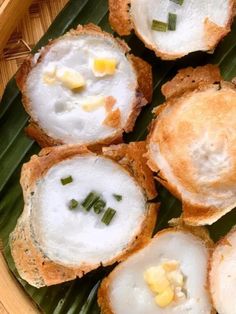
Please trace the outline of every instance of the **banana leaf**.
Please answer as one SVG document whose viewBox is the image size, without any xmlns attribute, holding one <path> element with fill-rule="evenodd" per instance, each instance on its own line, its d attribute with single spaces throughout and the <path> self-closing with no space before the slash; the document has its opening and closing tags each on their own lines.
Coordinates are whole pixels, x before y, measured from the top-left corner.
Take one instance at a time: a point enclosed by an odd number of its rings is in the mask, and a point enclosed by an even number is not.
<svg viewBox="0 0 236 314">
<path fill-rule="evenodd" d="M 93 272 L 80 279 L 60 285 L 38 289 L 29 285 L 20 278 L 16 270 L 9 250 L 8 241 L 9 234 L 13 229 L 19 216 L 22 212 L 23 204 L 22 193 L 19 183 L 20 170 L 23 163 L 29 160 L 30 156 L 39 151 L 39 146 L 34 142 L 25 136 L 24 131 L 28 118 L 21 104 L 21 96 L 13 78 L 8 84 L 0 105 L 0 236 L 4 245 L 4 253 L 9 267 L 25 290 L 44 313 L 63 314 L 96 314 L 100 312 L 96 299 L 97 289 L 101 280 L 112 268 L 100 269 Z M 234 24 L 231 32 L 220 44 L 212 56 L 205 53 L 194 53 L 180 60 L 173 62 L 161 61 L 150 51 L 133 35 L 126 37 L 125 39 L 135 54 L 143 58 L 152 64 L 154 77 L 154 93 L 153 102 L 144 109 L 137 121 L 133 132 L 125 137 L 126 142 L 145 139 L 148 126 L 152 117 L 152 109 L 163 102 L 163 97 L 160 91 L 161 85 L 173 76 L 180 67 L 203 65 L 207 63 L 219 64 L 224 79 L 229 80 L 236 76 L 236 24 Z M 35 48 L 34 52 L 47 43 L 51 39 L 61 35 L 78 24 L 83 24 L 91 22 L 98 25 L 108 32 L 112 32 L 108 22 L 108 15 L 107 0 L 70 0 Z M 156 230 L 162 229 L 168 225 L 168 221 L 173 217 L 178 217 L 181 211 L 180 203 L 163 188 L 159 184 L 158 188 L 159 194 L 158 198 L 161 203 L 159 218 L 157 223 Z M 236 223 L 236 211 L 233 211 L 208 228 L 214 241 L 224 234 Z"/>
</svg>

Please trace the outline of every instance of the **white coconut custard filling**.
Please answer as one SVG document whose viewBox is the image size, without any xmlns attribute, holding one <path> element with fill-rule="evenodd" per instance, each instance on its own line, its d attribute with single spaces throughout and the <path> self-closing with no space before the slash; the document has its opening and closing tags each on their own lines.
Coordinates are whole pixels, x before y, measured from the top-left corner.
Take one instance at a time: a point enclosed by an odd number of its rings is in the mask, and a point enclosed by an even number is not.
<svg viewBox="0 0 236 314">
<path fill-rule="evenodd" d="M 232 314 L 236 312 L 236 307 L 234 297 L 236 293 L 236 254 L 236 230 L 235 228 L 227 234 L 217 245 L 212 255 L 210 263 L 210 269 L 209 276 L 211 296 L 212 296 L 214 306 L 219 314 Z"/>
<path fill-rule="evenodd" d="M 52 138 L 59 139 L 64 143 L 87 143 L 96 142 L 116 135 L 117 131 L 125 127 L 132 111 L 136 99 L 137 79 L 134 69 L 119 45 L 114 39 L 103 36 L 85 34 L 77 36 L 68 35 L 55 42 L 45 50 L 42 50 L 40 60 L 29 73 L 26 84 L 26 94 L 30 101 L 30 113 L 32 117 L 46 133 Z M 106 118 L 110 112 L 115 112 L 116 124 L 108 124 Z"/>
<path fill-rule="evenodd" d="M 84 155 L 60 162 L 49 169 L 43 178 L 37 182 L 37 187 L 34 195 L 32 217 L 32 227 L 41 249 L 48 258 L 56 262 L 78 267 L 83 264 L 89 264 L 104 263 L 109 261 L 119 255 L 122 251 L 126 249 L 140 231 L 141 227 L 146 215 L 146 200 L 141 188 L 131 176 L 123 168 L 113 161 L 104 157 Z M 81 206 L 74 208 L 70 208 L 71 200 L 75 200 L 81 205 L 91 191 L 96 191 L 106 203 L 106 208 L 112 208 L 116 211 L 115 215 L 108 225 L 102 222 L 103 213 L 99 214 L 95 213 L 93 209 L 87 211 Z M 63 185 L 61 180 L 66 180 Z"/>
<path fill-rule="evenodd" d="M 221 27 L 226 27 L 229 22 L 231 14 L 231 0 L 220 0 L 216 2 L 215 0 L 201 0 L 197 1 L 193 0 L 184 0 L 182 5 L 170 0 L 132 0 L 130 12 L 137 33 L 138 33 L 145 43 L 155 48 L 164 54 L 177 55 L 184 55 L 194 51 L 203 50 L 209 50 L 209 44 L 207 40 L 207 24 L 212 22 Z M 174 31 L 156 31 L 152 29 L 152 21 L 156 20 L 161 22 L 168 23 L 168 17 L 169 13 L 176 14 L 176 26 Z"/>
<path fill-rule="evenodd" d="M 207 275 L 207 271 L 208 251 L 203 242 L 192 234 L 181 231 L 171 231 L 167 230 L 152 239 L 150 244 L 140 251 L 130 257 L 116 268 L 112 274 L 110 283 L 108 288 L 109 299 L 112 310 L 115 314 L 121 314 L 128 313 L 131 308 L 133 313 L 140 314 L 147 313 L 152 314 L 161 313 L 168 314 L 173 313 L 190 314 L 210 314 L 212 309 L 209 296 L 206 289 Z"/>
</svg>

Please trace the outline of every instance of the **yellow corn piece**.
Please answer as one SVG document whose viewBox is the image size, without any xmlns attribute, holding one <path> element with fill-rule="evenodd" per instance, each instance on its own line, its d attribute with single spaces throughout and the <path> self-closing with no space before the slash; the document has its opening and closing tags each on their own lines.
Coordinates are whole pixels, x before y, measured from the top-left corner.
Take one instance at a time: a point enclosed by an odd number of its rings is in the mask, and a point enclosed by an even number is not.
<svg viewBox="0 0 236 314">
<path fill-rule="evenodd" d="M 53 65 L 49 64 L 49 65 L 44 72 L 43 77 L 43 79 L 44 83 L 48 84 L 52 84 L 55 83 L 56 67 L 57 66 Z"/>
<path fill-rule="evenodd" d="M 144 278 L 145 280 L 152 292 L 157 293 L 161 293 L 166 290 L 169 286 L 170 284 L 168 279 L 164 270 L 161 266 L 156 266 L 158 267 L 151 267 L 144 272 Z"/>
<path fill-rule="evenodd" d="M 89 97 L 85 100 L 83 101 L 82 106 L 83 110 L 89 112 L 91 112 L 105 105 L 105 98 L 101 96 L 96 96 L 92 97 L 93 96 Z"/>
<path fill-rule="evenodd" d="M 85 81 L 82 75 L 78 72 L 74 70 L 70 69 L 59 69 L 56 73 L 56 78 L 66 87 L 72 90 L 80 88 L 84 86 L 85 85 Z"/>
<path fill-rule="evenodd" d="M 170 272 L 176 270 L 178 267 L 179 269 L 179 262 L 174 260 L 170 261 L 167 261 L 162 264 L 162 266 L 166 272 Z"/>
<path fill-rule="evenodd" d="M 51 77 L 46 74 L 45 75 L 44 73 L 43 78 L 44 83 L 49 84 L 49 85 L 55 83 L 55 77 Z"/>
<path fill-rule="evenodd" d="M 174 293 L 173 289 L 169 286 L 163 292 L 159 294 L 155 297 L 155 301 L 157 305 L 163 308 L 169 305 L 174 299 Z"/>
<path fill-rule="evenodd" d="M 182 273 L 180 271 L 176 270 L 176 271 L 169 272 L 167 275 L 168 278 L 170 282 L 174 284 L 176 286 L 178 286 L 182 288 L 184 284 L 184 277 Z"/>
<path fill-rule="evenodd" d="M 117 64 L 117 60 L 113 58 L 107 59 L 109 58 L 98 58 L 93 60 L 93 71 L 95 76 L 98 76 L 113 75 L 115 72 Z"/>
</svg>

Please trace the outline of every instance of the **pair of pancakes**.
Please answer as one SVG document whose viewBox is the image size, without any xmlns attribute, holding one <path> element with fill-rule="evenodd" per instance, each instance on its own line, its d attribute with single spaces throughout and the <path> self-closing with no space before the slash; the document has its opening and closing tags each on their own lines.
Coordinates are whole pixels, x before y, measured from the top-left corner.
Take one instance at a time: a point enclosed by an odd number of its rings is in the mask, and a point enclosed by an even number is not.
<svg viewBox="0 0 236 314">
<path fill-rule="evenodd" d="M 185 225 L 200 226 L 213 223 L 235 206 L 235 135 L 234 122 L 236 99 L 235 84 L 223 82 L 218 68 L 209 66 L 181 70 L 172 81 L 165 84 L 162 89 L 166 102 L 155 110 L 156 116 L 151 125 L 149 135 L 146 142 L 112 145 L 121 142 L 123 133 L 132 131 L 135 121 L 141 110 L 152 99 L 152 74 L 150 65 L 129 53 L 128 45 L 92 25 L 82 26 L 51 42 L 23 64 L 17 76 L 18 83 L 23 95 L 23 104 L 31 119 L 26 132 L 45 149 L 23 166 L 21 178 L 25 205 L 24 210 L 10 238 L 11 251 L 20 276 L 36 288 L 60 283 L 80 277 L 97 268 L 123 261 L 102 283 L 98 295 L 98 301 L 104 314 L 126 314 L 132 308 L 135 313 L 213 313 L 212 300 L 219 313 L 232 313 L 233 303 L 226 308 L 222 304 L 224 293 L 220 281 L 229 276 L 233 253 L 233 233 L 217 245 L 210 259 L 213 244 L 204 228 Z M 173 46 L 181 38 L 182 28 L 188 29 L 187 18 L 192 1 L 179 7 L 175 0 L 167 6 L 163 1 L 153 10 L 154 0 L 147 5 L 142 1 L 110 1 L 110 20 L 113 27 L 121 34 L 129 32 L 133 28 L 146 45 L 164 59 L 173 59 L 197 50 L 211 50 L 230 29 L 234 5 L 233 1 L 221 2 L 221 13 L 212 11 L 213 3 L 203 6 L 197 20 L 199 27 L 192 37 L 193 47 L 187 46 L 187 42 Z M 181 200 L 183 205 L 183 221 L 179 221 L 177 226 L 160 232 L 151 240 L 157 217 L 156 191 L 154 176 L 173 194 Z M 176 32 L 163 34 L 150 32 L 147 28 L 159 12 L 167 12 L 171 10 L 181 16 L 182 26 L 178 25 Z M 210 42 L 202 37 L 217 30 L 217 35 Z M 142 12 L 146 12 L 146 20 L 139 19 Z M 200 3 L 195 7 L 196 16 L 200 11 Z M 233 289 L 231 280 L 227 279 L 228 286 Z M 117 24 L 118 17 L 123 21 L 122 25 Z"/>
</svg>

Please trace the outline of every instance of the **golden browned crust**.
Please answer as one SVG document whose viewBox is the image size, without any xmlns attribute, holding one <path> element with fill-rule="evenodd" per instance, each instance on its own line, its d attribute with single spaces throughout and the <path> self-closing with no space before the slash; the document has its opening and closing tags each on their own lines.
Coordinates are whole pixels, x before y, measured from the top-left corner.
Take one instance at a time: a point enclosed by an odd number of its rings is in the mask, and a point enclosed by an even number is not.
<svg viewBox="0 0 236 314">
<path fill-rule="evenodd" d="M 36 287 L 41 287 L 46 285 L 50 285 L 59 283 L 63 281 L 68 281 L 76 278 L 76 275 L 73 269 L 70 269 L 56 263 L 53 263 L 39 249 L 36 241 L 34 241 L 31 233 L 30 226 L 25 223 L 23 219 L 18 221 L 16 228 L 11 235 L 10 240 L 11 252 L 20 276 Z"/>
<path fill-rule="evenodd" d="M 131 132 L 133 130 L 136 120 L 140 113 L 143 107 L 147 105 L 147 101 L 146 100 L 143 96 L 143 94 L 138 91 L 136 91 L 136 100 L 133 105 L 133 108 L 131 114 L 130 114 L 125 127 L 124 126 L 124 131 L 127 133 Z"/>
<path fill-rule="evenodd" d="M 215 206 L 209 206 L 195 203 L 191 203 L 189 200 L 185 200 L 182 196 L 175 185 L 170 182 L 162 171 L 160 171 L 154 161 L 149 157 L 148 163 L 149 167 L 154 171 L 158 172 L 158 176 L 155 178 L 164 186 L 176 197 L 181 200 L 182 200 L 183 218 L 186 223 L 193 226 L 205 225 L 206 224 L 211 224 L 216 221 L 235 207 L 236 205 L 227 207 L 227 206 L 223 209 L 218 208 Z M 187 97 L 190 93 L 195 92 L 206 89 L 213 85 L 208 85 L 208 81 L 204 84 L 200 84 L 196 90 L 191 92 L 187 91 L 178 97 L 178 101 Z M 222 82 L 218 83 L 220 89 L 225 89 L 231 90 L 229 89 L 236 90 L 232 83 L 220 81 Z M 173 97 L 167 101 L 166 104 L 175 105 L 173 104 L 177 101 L 177 97 Z M 165 104 L 159 110 L 160 113 L 165 107 Z M 185 169 L 185 165 L 182 163 L 182 170 Z M 182 132 L 189 132 L 183 128 Z M 152 126 L 155 127 L 155 122 Z M 231 180 L 229 177 L 229 182 Z"/>
<path fill-rule="evenodd" d="M 26 134 L 37 142 L 42 148 L 47 147 L 62 145 L 63 145 L 63 142 L 58 139 L 57 140 L 50 137 L 41 129 L 39 125 L 31 120 L 30 120 L 29 124 L 25 129 Z M 85 145 L 92 151 L 99 151 L 101 150 L 103 146 L 107 146 L 113 144 L 118 144 L 123 142 L 122 132 L 117 131 L 116 135 L 107 138 L 102 141 L 101 141 Z"/>
<path fill-rule="evenodd" d="M 181 194 L 176 186 L 166 176 L 164 171 L 160 169 L 151 156 L 150 151 L 146 155 L 148 160 L 147 164 L 151 170 L 157 173 L 155 179 L 159 182 L 177 198 L 182 201 L 183 218 L 185 223 L 194 226 L 204 225 L 207 224 L 211 224 L 216 221 L 235 207 L 236 205 L 220 209 L 214 206 L 209 206 L 196 203 L 192 203 L 184 198 Z M 158 121 L 158 116 L 164 108 L 168 105 L 174 105 L 177 100 L 180 101 L 189 95 L 192 92 L 187 92 L 177 98 L 173 97 L 164 104 L 160 106 L 154 111 L 157 116 L 156 120 L 152 124 L 147 140 L 148 146 L 152 141 L 156 141 L 155 135 L 153 131 Z M 232 88 L 234 89 L 233 85 L 228 83 L 222 82 L 220 85 L 222 89 L 224 86 L 230 89 Z M 196 91 L 202 90 L 210 86 L 208 85 L 200 85 Z M 186 171 L 183 161 L 179 170 L 179 172 Z M 183 132 L 188 131 L 183 128 Z"/>
<path fill-rule="evenodd" d="M 163 110 L 168 106 L 174 106 L 180 103 L 190 96 L 196 94 L 200 91 L 214 88 L 217 90 L 235 91 L 234 85 L 228 82 L 219 82 L 221 78 L 219 70 L 216 66 L 206 65 L 208 66 L 199 67 L 195 69 L 189 68 L 181 70 L 171 81 L 166 83 L 163 87 L 162 90 L 167 99 L 167 100 L 163 105 L 158 107 L 154 111 L 157 117 L 152 123 L 147 142 L 150 149 L 151 143 L 159 142 L 158 132 L 154 132 L 160 120 L 160 116 Z M 182 201 L 183 217 L 185 223 L 192 225 L 199 226 L 197 225 L 211 224 L 217 220 L 232 209 L 232 206 L 226 206 L 222 209 L 215 206 L 194 202 L 182 195 L 175 183 L 168 179 L 164 169 L 159 169 L 158 165 L 153 158 L 150 150 L 148 150 L 147 159 L 148 157 L 148 165 L 153 171 L 157 173 L 156 179 L 176 197 Z M 176 166 L 174 175 L 181 179 L 182 177 L 179 173 L 187 172 L 189 179 L 193 175 L 187 161 L 182 158 Z M 185 139 L 192 134 L 192 127 L 186 120 L 181 126 L 181 131 L 184 135 L 183 139 L 178 142 L 178 145 L 184 144 Z M 200 187 L 193 187 L 193 183 L 190 179 L 188 182 L 188 190 L 196 193 L 197 189 L 200 195 Z M 223 98 L 220 103 L 215 105 L 215 110 L 222 110 L 224 101 Z M 165 143 L 173 141 L 172 137 L 165 133 L 165 137 L 164 139 Z M 232 178 L 229 178 L 229 182 L 231 182 Z"/>
<path fill-rule="evenodd" d="M 53 45 L 63 37 L 77 36 L 85 34 L 88 35 L 95 35 L 114 40 L 125 54 L 129 60 L 129 47 L 124 41 L 115 38 L 110 34 L 101 30 L 101 28 L 93 24 L 88 24 L 84 26 L 80 25 L 75 29 L 71 30 L 63 36 L 51 41 L 43 48 L 41 50 L 36 58 L 32 56 L 26 59 L 16 74 L 16 81 L 18 86 L 22 93 L 22 102 L 26 111 L 31 117 L 29 125 L 26 129 L 26 133 L 32 138 L 38 142 L 41 147 L 60 145 L 65 144 L 61 139 L 50 137 L 41 127 L 38 122 L 33 119 L 33 113 L 31 109 L 31 102 L 27 94 L 26 85 L 28 76 L 32 69 L 43 59 L 50 48 Z M 151 89 L 150 85 L 152 80 L 151 75 L 152 75 L 150 67 L 146 62 L 141 63 L 141 59 L 137 58 L 136 61 L 131 63 L 137 76 L 137 90 L 135 98 L 132 105 L 132 110 L 124 127 L 122 128 L 117 125 L 117 130 L 114 135 L 94 142 L 84 143 L 82 144 L 90 147 L 94 147 L 112 144 L 115 143 L 122 142 L 122 136 L 124 132 L 129 132 L 133 129 L 136 119 L 140 112 L 142 107 L 146 105 L 147 102 L 143 93 L 144 91 L 150 99 L 151 95 Z M 138 71 L 142 71 L 144 76 L 144 72 L 149 83 L 144 86 L 144 82 L 140 79 L 141 75 Z M 140 81 L 141 86 L 138 85 Z"/>
<path fill-rule="evenodd" d="M 151 155 L 148 151 L 147 155 L 148 161 L 147 163 L 151 170 L 157 173 L 155 179 L 159 182 L 177 198 L 182 201 L 183 218 L 186 224 L 194 226 L 204 225 L 207 224 L 211 224 L 216 221 L 235 207 L 236 205 L 224 208 L 225 209 L 220 209 L 214 206 L 200 205 L 196 203 L 192 203 L 188 200 L 185 200 L 181 194 L 176 186 L 166 177 L 165 172 L 160 169 L 151 156 Z M 151 129 L 151 132 L 148 137 L 148 143 L 150 144 L 151 141 L 156 141 Z M 166 105 L 171 103 L 173 106 L 177 98 L 173 97 L 166 104 Z M 185 166 L 183 163 L 179 169 L 180 172 L 185 170 Z M 182 97 L 185 98 L 188 94 L 188 92 L 178 98 L 181 102 Z M 165 107 L 165 105 L 161 105 L 159 109 L 159 114 Z M 156 123 L 153 123 L 152 129 L 154 129 L 158 119 L 158 115 L 157 118 Z M 204 89 L 203 85 L 199 90 Z"/>
<path fill-rule="evenodd" d="M 105 108 L 107 112 L 110 112 L 113 108 L 116 102 L 116 99 L 112 96 L 108 96 L 107 98 L 106 96 L 105 104 Z"/>
<path fill-rule="evenodd" d="M 235 17 L 236 15 L 236 0 L 232 0 L 233 4 L 233 17 Z"/>
<path fill-rule="evenodd" d="M 102 314 L 115 314 L 112 309 L 112 305 L 111 305 L 109 292 L 111 283 L 112 281 L 112 274 L 111 272 L 108 276 L 103 279 L 100 286 L 98 290 L 98 305 L 100 306 Z"/>
<path fill-rule="evenodd" d="M 109 0 L 109 21 L 112 28 L 121 36 L 128 35 L 130 34 L 133 27 L 132 28 L 132 23 L 130 18 L 129 9 L 130 4 L 131 0 Z"/>
<path fill-rule="evenodd" d="M 223 211 L 213 206 L 207 206 L 203 207 L 196 204 L 192 204 L 183 201 L 182 207 L 183 211 L 183 218 L 186 223 L 190 225 L 196 226 L 199 225 L 199 221 L 201 225 L 206 224 L 210 224 L 211 220 L 215 221 L 222 217 L 222 213 Z M 228 212 L 228 211 L 229 210 L 225 211 Z"/>
<path fill-rule="evenodd" d="M 116 128 L 120 126 L 121 120 L 121 116 L 120 109 L 118 108 L 114 110 L 108 112 L 106 117 L 103 122 L 103 124 L 108 126 Z"/>
<path fill-rule="evenodd" d="M 187 231 L 202 239 L 207 247 L 210 249 L 211 248 L 213 248 L 214 244 L 213 240 L 210 237 L 210 235 L 208 229 L 204 227 L 199 226 L 195 227 L 196 226 L 187 225 L 182 216 L 178 217 L 180 218 L 174 218 L 172 219 L 168 222 L 171 227 L 176 229 L 177 230 Z"/>
<path fill-rule="evenodd" d="M 152 101 L 153 87 L 153 82 L 152 69 L 151 65 L 142 59 L 131 54 L 129 58 L 132 62 L 137 73 L 139 87 L 144 96 L 149 103 Z"/>
<path fill-rule="evenodd" d="M 117 136 L 115 137 L 110 137 L 103 141 L 96 144 L 92 144 L 87 146 L 88 149 L 93 152 L 101 152 L 104 146 L 105 147 L 111 145 L 115 145 L 119 144 L 123 142 L 123 139 L 122 134 L 117 134 Z"/>
<path fill-rule="evenodd" d="M 214 52 L 214 49 L 219 41 L 224 37 L 230 32 L 230 25 L 226 27 L 222 27 L 218 25 L 213 22 L 208 18 L 206 18 L 204 22 L 204 31 L 205 29 L 204 38 L 205 42 L 210 52 L 210 50 L 213 50 Z"/>
<path fill-rule="evenodd" d="M 179 96 L 187 91 L 190 91 L 198 88 L 203 85 L 210 84 L 221 81 L 222 78 L 220 72 L 219 67 L 209 64 L 204 66 L 194 68 L 190 67 L 183 69 L 179 70 L 176 76 L 171 80 L 166 83 L 162 86 L 161 90 L 166 99 Z"/>
<path fill-rule="evenodd" d="M 19 89 L 22 91 L 25 87 L 25 82 L 27 77 L 33 66 L 33 61 L 32 56 L 28 56 L 30 57 L 26 58 L 21 66 L 18 70 L 15 76 L 16 81 Z"/>
<path fill-rule="evenodd" d="M 204 27 L 205 33 L 204 35 L 205 41 L 208 47 L 210 52 L 214 50 L 218 43 L 229 33 L 231 29 L 231 25 L 233 21 L 233 19 L 236 13 L 236 2 L 235 0 L 231 0 L 230 2 L 230 6 L 229 10 L 230 12 L 226 26 L 224 27 L 219 26 L 212 21 L 208 18 L 206 18 L 204 22 Z"/>
<path fill-rule="evenodd" d="M 34 194 L 37 188 L 37 181 L 41 179 L 52 166 L 63 160 L 72 158 L 74 156 L 92 154 L 86 147 L 75 145 L 64 145 L 56 147 L 45 148 L 37 155 L 32 156 L 29 162 L 23 165 L 20 182 L 22 186 L 25 206 L 22 216 L 18 220 L 16 227 L 10 236 L 10 244 L 12 255 L 19 273 L 23 279 L 27 281 L 32 285 L 39 287 L 56 284 L 81 277 L 88 272 L 101 266 L 101 263 L 93 264 L 85 264 L 75 267 L 57 263 L 49 259 L 41 249 L 39 244 L 35 238 L 33 228 L 31 223 L 32 205 Z M 138 232 L 135 237 L 130 243 L 119 255 L 112 258 L 102 265 L 107 266 L 124 259 L 143 246 L 151 235 L 154 228 L 157 216 L 157 212 L 158 204 L 147 203 L 147 207 L 146 216 Z M 122 157 L 122 152 L 120 152 L 121 159 L 125 158 L 131 174 L 131 169 L 136 167 L 137 164 L 124 152 Z M 148 176 L 152 175 L 147 168 Z M 123 167 L 122 162 L 117 161 Z M 115 146 L 112 147 L 115 151 Z"/>
<path fill-rule="evenodd" d="M 103 314 L 117 314 L 112 310 L 112 306 L 110 300 L 110 295 L 109 293 L 111 284 L 112 284 L 113 279 L 116 275 L 116 274 L 119 270 L 120 267 L 122 267 L 122 263 L 116 267 L 108 276 L 104 278 L 99 288 L 98 293 L 98 303 L 100 307 Z M 192 234 L 197 237 L 201 239 L 201 240 L 208 249 L 212 249 L 213 242 L 210 238 L 208 233 L 205 228 L 198 227 L 196 228 L 187 227 L 180 221 L 179 220 L 176 226 L 173 228 L 168 228 L 158 232 L 154 237 L 155 238 L 161 235 L 166 233 L 176 231 L 174 232 L 181 231 L 185 233 Z M 207 293 L 209 293 L 208 284 L 208 282 L 206 282 L 206 289 Z M 150 238 L 143 247 L 144 247 L 149 244 L 150 244 L 151 240 Z M 216 312 L 213 308 L 211 314 L 217 313 Z M 179 221 L 181 225 L 178 225 Z"/>
<path fill-rule="evenodd" d="M 151 200 L 157 196 L 157 191 L 156 191 L 154 179 L 151 171 L 147 165 L 147 160 L 145 156 L 146 152 L 146 142 L 133 142 L 128 144 L 122 144 L 103 148 L 103 155 L 108 157 L 118 162 L 131 173 L 143 188 L 146 192 L 148 200 Z"/>
<path fill-rule="evenodd" d="M 54 139 L 48 136 L 38 124 L 31 119 L 30 118 L 29 124 L 25 129 L 26 134 L 31 138 L 35 140 L 41 147 L 44 147 L 61 145 L 64 143 L 62 141 L 58 139 Z"/>
<path fill-rule="evenodd" d="M 20 183 L 22 187 L 24 196 L 28 196 L 29 189 L 31 193 L 33 189 L 34 191 L 34 186 L 37 180 L 41 179 L 50 168 L 54 165 L 62 161 L 63 160 L 71 158 L 76 155 L 81 155 L 86 154 L 91 152 L 84 146 L 72 145 L 64 145 L 56 147 L 48 147 L 41 150 L 38 155 L 33 155 L 30 159 L 30 161 L 26 163 L 22 166 Z"/>
</svg>

